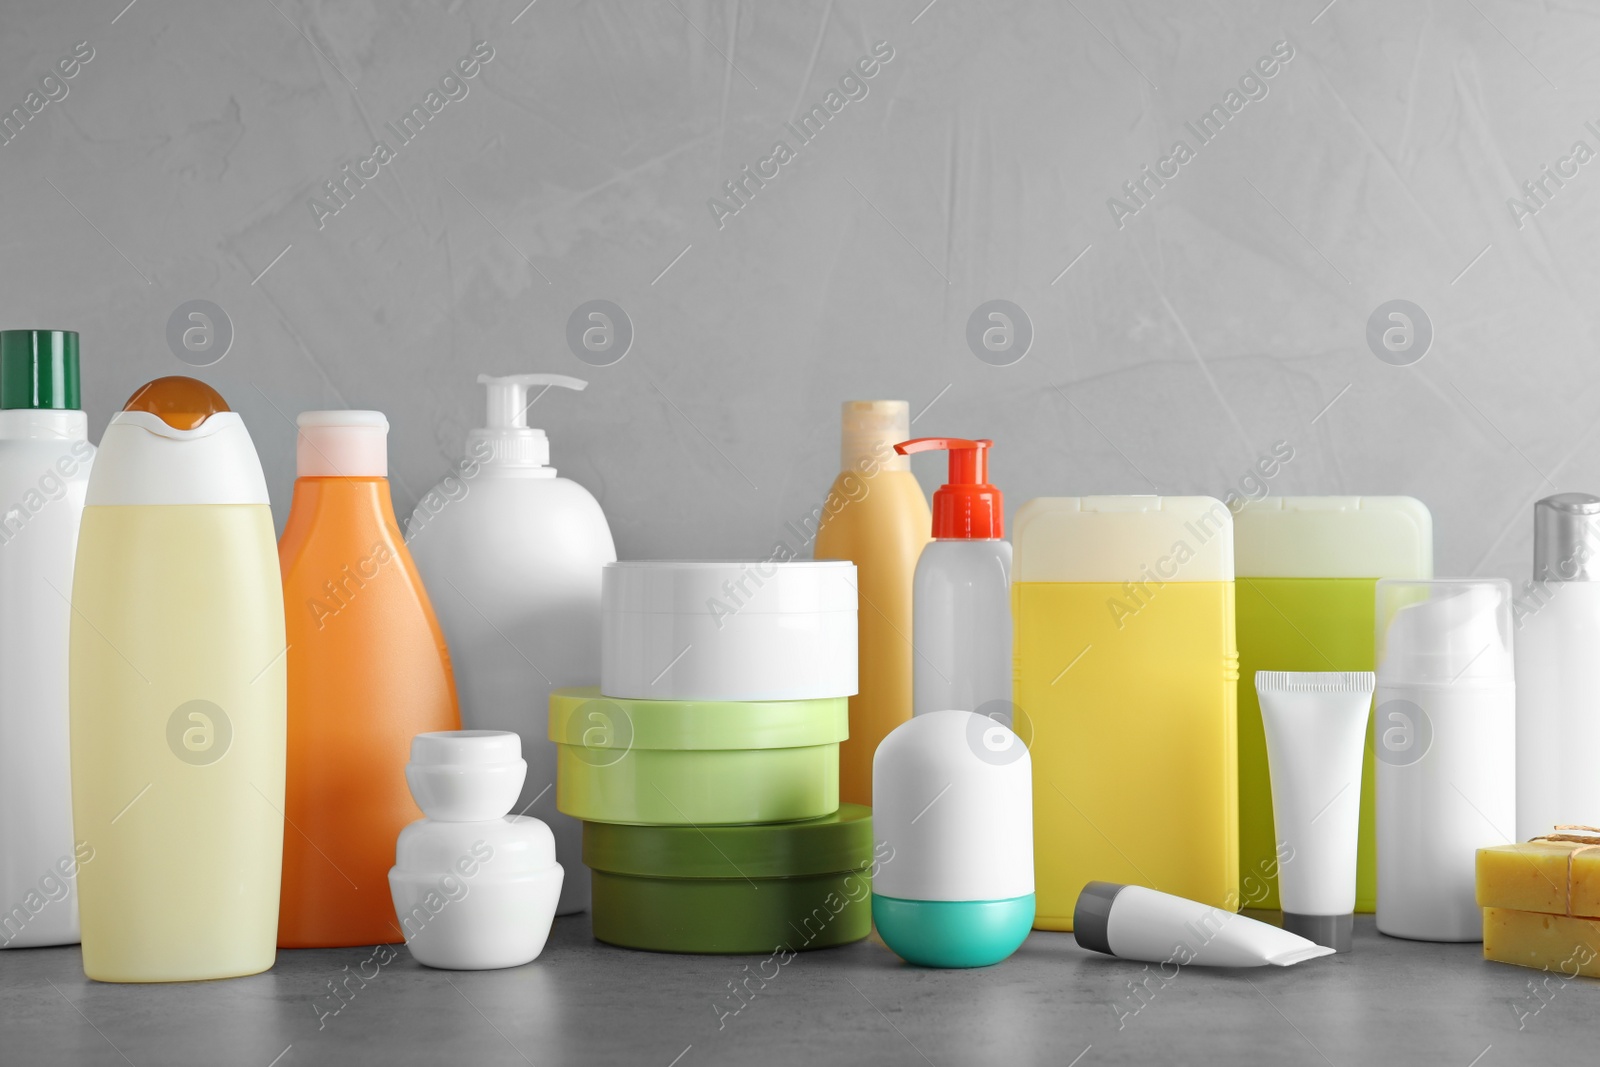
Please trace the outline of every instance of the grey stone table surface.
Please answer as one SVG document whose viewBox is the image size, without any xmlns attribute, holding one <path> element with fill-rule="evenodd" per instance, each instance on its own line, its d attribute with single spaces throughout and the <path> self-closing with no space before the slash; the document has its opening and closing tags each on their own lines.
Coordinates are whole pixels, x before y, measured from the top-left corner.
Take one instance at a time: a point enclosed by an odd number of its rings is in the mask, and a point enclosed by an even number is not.
<svg viewBox="0 0 1600 1067">
<path fill-rule="evenodd" d="M 1359 918 L 1354 952 L 1289 968 L 1223 972 L 1186 969 L 1168 980 L 1144 966 L 1084 952 L 1068 934 L 1035 932 L 1011 961 L 973 972 L 909 968 L 874 942 L 777 959 L 640 953 L 595 943 L 586 915 L 559 919 L 543 956 L 531 965 L 505 971 L 449 972 L 421 968 L 402 948 L 280 951 L 275 969 L 258 976 L 210 983 L 128 986 L 94 983 L 83 977 L 77 948 L 0 951 L 0 1064 L 160 1065 L 221 1064 L 285 1067 L 304 1064 L 634 1064 L 661 1067 L 707 1064 L 1074 1064 L 1437 1064 L 1466 1067 L 1532 1063 L 1593 1064 L 1600 1049 L 1600 981 L 1561 979 L 1481 960 L 1480 945 L 1405 942 L 1378 935 L 1370 917 Z M 353 974 L 346 995 L 335 1002 L 328 986 Z"/>
</svg>

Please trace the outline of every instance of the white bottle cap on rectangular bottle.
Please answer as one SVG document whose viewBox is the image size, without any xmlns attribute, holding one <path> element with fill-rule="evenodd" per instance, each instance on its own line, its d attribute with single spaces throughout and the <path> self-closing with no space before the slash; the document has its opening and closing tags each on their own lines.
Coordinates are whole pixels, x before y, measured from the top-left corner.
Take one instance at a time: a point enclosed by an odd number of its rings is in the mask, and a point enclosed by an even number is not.
<svg viewBox="0 0 1600 1067">
<path fill-rule="evenodd" d="M 1432 517 L 1424 503 L 1409 496 L 1287 496 L 1245 503 L 1234 518 L 1236 571 L 1239 576 L 1257 578 L 1392 578 L 1425 579 L 1433 575 Z"/>
<path fill-rule="evenodd" d="M 1228 582 L 1234 579 L 1233 517 L 1227 506 L 1213 497 L 1200 496 L 1123 495 L 1037 498 L 1021 506 L 1013 521 L 1013 582 L 1069 582 L 1092 583 L 1148 580 L 1153 573 L 1164 582 Z"/>
</svg>

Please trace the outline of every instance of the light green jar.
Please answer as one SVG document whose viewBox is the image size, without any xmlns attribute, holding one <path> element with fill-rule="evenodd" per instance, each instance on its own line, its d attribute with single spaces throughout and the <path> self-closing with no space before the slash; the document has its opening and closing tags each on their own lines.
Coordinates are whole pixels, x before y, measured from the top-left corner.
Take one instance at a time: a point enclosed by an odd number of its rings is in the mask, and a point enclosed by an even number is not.
<svg viewBox="0 0 1600 1067">
<path fill-rule="evenodd" d="M 838 810 L 839 745 L 848 735 L 848 698 L 761 702 L 661 701 L 606 698 L 594 687 L 559 689 L 551 693 L 548 737 L 558 746 L 556 800 L 559 811 L 585 821 L 645 825 L 721 825 L 782 822 L 822 817 Z"/>
</svg>

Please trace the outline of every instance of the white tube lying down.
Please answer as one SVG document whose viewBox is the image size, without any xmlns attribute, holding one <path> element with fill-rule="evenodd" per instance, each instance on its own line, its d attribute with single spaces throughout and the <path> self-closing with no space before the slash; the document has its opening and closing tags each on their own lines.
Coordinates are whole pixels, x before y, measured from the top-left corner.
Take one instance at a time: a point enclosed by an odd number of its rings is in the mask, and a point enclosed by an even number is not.
<svg viewBox="0 0 1600 1067">
<path fill-rule="evenodd" d="M 1079 946 L 1130 960 L 1164 964 L 1228 967 L 1288 966 L 1310 959 L 1334 954 L 1334 950 L 1265 923 L 1190 900 L 1138 886 L 1091 881 L 1080 894 L 1074 912 L 1073 931 Z"/>
</svg>

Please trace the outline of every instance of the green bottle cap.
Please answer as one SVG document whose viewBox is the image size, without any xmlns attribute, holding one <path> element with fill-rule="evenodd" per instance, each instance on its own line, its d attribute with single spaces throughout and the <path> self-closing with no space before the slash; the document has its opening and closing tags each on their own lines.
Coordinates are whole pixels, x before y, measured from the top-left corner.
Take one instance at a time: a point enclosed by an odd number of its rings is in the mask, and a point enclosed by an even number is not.
<svg viewBox="0 0 1600 1067">
<path fill-rule="evenodd" d="M 56 409 L 81 410 L 79 366 L 79 334 L 72 331 L 15 329 L 0 331 L 0 409 Z"/>
</svg>

